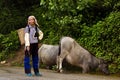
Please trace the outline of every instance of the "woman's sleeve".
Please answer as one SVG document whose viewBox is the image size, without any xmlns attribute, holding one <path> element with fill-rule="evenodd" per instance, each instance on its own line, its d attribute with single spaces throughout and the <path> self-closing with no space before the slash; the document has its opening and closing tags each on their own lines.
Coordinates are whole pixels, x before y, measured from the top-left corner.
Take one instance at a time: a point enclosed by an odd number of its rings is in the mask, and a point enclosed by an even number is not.
<svg viewBox="0 0 120 80">
<path fill-rule="evenodd" d="M 28 27 L 26 27 L 25 30 L 25 39 L 24 37 L 25 41 L 25 46 L 30 46 L 29 38 L 29 34 Z"/>
<path fill-rule="evenodd" d="M 39 40 L 42 40 L 43 36 L 43 32 L 38 28 L 39 38 L 38 36 Z"/>
</svg>

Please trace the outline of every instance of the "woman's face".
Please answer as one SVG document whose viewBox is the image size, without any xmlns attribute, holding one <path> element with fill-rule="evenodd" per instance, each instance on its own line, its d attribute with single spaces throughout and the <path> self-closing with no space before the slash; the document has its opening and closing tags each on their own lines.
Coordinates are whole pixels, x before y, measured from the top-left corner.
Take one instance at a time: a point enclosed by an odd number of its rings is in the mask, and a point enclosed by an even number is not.
<svg viewBox="0 0 120 80">
<path fill-rule="evenodd" d="M 28 18 L 28 21 L 29 25 L 34 26 L 35 24 L 35 20 L 32 18 Z"/>
</svg>

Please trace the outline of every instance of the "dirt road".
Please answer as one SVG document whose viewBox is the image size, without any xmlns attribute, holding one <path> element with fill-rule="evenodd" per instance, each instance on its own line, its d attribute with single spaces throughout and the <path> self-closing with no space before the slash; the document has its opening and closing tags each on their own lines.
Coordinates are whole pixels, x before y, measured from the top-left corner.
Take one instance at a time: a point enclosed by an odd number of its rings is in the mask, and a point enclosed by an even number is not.
<svg viewBox="0 0 120 80">
<path fill-rule="evenodd" d="M 113 76 L 115 77 L 111 76 L 99 75 L 88 74 L 74 73 L 58 73 L 55 71 L 50 70 L 40 69 L 40 70 L 43 75 L 42 77 L 38 77 L 34 76 L 30 77 L 25 76 L 24 72 L 24 68 L 22 67 L 0 67 L 0 80 L 120 80 L 120 77 L 117 77 Z"/>
</svg>

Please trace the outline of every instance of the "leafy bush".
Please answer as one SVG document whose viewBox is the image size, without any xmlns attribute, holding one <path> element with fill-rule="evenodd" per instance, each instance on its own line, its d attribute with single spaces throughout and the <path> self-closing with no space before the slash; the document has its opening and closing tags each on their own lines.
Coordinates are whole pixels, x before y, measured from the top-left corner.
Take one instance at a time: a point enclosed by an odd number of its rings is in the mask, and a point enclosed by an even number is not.
<svg viewBox="0 0 120 80">
<path fill-rule="evenodd" d="M 82 33 L 82 35 L 79 39 L 78 37 L 78 42 L 81 44 L 91 52 L 98 57 L 108 61 L 110 62 L 109 68 L 111 72 L 111 73 L 115 73 L 119 71 L 120 69 L 120 61 L 119 63 L 120 55 L 120 43 L 119 45 L 120 39 L 120 32 L 119 34 L 120 30 L 120 12 L 113 12 L 107 17 L 106 17 L 104 21 L 100 21 L 96 24 L 90 27 L 86 26 L 83 26 Z"/>
<path fill-rule="evenodd" d="M 120 39 L 120 18 L 119 5 L 120 1 L 116 0 L 102 0 L 104 1 L 98 0 L 78 0 L 73 2 L 73 0 L 66 1 L 64 0 L 59 1 L 51 0 L 41 0 L 41 1 L 40 5 L 42 10 L 43 9 L 45 10 L 40 12 L 42 15 L 42 20 L 46 22 L 40 23 L 45 27 L 42 27 L 43 31 L 45 31 L 45 39 L 47 43 L 52 43 L 57 40 L 54 39 L 59 39 L 59 36 L 70 36 L 76 39 L 79 43 L 81 45 L 91 52 L 93 54 L 100 58 L 107 60 L 109 62 L 110 62 L 109 68 L 111 73 L 115 73 L 120 71 L 120 65 L 119 61 L 120 53 L 120 43 L 119 45 Z M 38 10 L 39 13 L 40 9 L 40 8 L 36 10 Z M 40 14 L 37 15 L 41 16 Z M 45 30 L 48 29 L 49 27 L 49 30 Z"/>
<path fill-rule="evenodd" d="M 18 35 L 16 31 L 12 31 L 10 34 L 4 35 L 0 34 L 0 46 L 1 44 L 0 50 L 1 48 L 0 56 L 0 60 L 5 60 L 3 59 L 9 58 L 7 57 L 13 55 L 14 55 L 14 51 L 16 51 L 19 47 L 20 44 L 19 41 Z M 12 57 L 13 57 L 14 56 L 12 56 Z"/>
</svg>

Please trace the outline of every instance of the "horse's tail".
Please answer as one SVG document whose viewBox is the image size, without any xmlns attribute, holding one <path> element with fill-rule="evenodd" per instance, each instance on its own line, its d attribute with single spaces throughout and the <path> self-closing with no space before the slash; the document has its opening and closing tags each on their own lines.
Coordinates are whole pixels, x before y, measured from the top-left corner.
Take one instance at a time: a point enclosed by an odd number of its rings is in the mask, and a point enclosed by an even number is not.
<svg viewBox="0 0 120 80">
<path fill-rule="evenodd" d="M 59 42 L 59 46 L 58 57 L 61 53 L 61 39 Z"/>
</svg>

